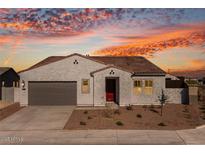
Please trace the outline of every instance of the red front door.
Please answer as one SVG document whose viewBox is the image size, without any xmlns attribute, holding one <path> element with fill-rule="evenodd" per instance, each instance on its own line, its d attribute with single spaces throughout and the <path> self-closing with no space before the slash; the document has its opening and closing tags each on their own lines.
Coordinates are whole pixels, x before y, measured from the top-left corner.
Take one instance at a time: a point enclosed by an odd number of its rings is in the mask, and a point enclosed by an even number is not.
<svg viewBox="0 0 205 154">
<path fill-rule="evenodd" d="M 116 98 L 116 80 L 114 79 L 106 79 L 106 101 L 110 102 L 108 101 L 115 102 L 116 101 L 115 96 Z"/>
<path fill-rule="evenodd" d="M 114 101 L 114 93 L 108 92 L 106 92 L 106 101 Z"/>
</svg>

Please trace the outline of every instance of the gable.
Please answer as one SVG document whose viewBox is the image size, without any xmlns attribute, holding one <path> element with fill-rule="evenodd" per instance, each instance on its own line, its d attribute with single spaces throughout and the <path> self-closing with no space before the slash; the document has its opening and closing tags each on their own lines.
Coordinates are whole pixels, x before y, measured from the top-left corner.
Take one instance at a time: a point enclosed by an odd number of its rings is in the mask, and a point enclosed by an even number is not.
<svg viewBox="0 0 205 154">
<path fill-rule="evenodd" d="M 26 78 L 30 80 L 57 80 L 55 81 L 64 80 L 74 80 L 81 77 L 90 77 L 90 72 L 94 71 L 103 67 L 105 67 L 105 65 L 88 59 L 77 55 L 73 55 L 73 56 L 57 61 L 31 69 L 24 72 L 21 72 L 20 75 L 22 78 Z"/>
<path fill-rule="evenodd" d="M 108 69 L 114 69 L 118 70 L 129 73 L 132 73 L 128 71 L 119 67 L 118 67 L 111 65 L 109 66 L 107 66 L 94 71 L 90 73 L 92 77 L 95 73 L 98 73 L 104 71 Z"/>
<path fill-rule="evenodd" d="M 103 64 L 104 67 L 104 63 L 100 62 L 99 62 L 96 60 L 92 60 L 87 57 L 88 56 L 83 56 L 79 54 L 72 54 L 68 56 L 52 56 L 47 58 L 32 66 L 27 69 L 23 70 L 17 73 L 21 73 L 29 71 L 36 69 L 41 69 L 42 66 L 44 68 L 50 65 L 61 64 L 63 63 L 61 62 L 66 62 L 67 60 L 71 58 L 72 59 L 74 57 L 78 57 L 84 59 L 85 61 L 89 61 L 93 63 L 94 63 L 94 65 L 97 63 Z M 72 63 L 69 64 L 72 65 Z M 58 69 L 57 67 L 56 69 Z"/>
</svg>

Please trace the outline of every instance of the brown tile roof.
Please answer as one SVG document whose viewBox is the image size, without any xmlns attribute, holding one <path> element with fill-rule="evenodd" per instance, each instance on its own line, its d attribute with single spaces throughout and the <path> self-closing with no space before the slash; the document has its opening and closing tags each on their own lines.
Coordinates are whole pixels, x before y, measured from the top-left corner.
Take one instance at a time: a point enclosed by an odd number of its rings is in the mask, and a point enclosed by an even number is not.
<svg viewBox="0 0 205 154">
<path fill-rule="evenodd" d="M 89 58 L 92 58 L 103 62 L 107 64 L 111 64 L 116 66 L 127 70 L 131 72 L 138 73 L 160 73 L 165 74 L 165 72 L 157 66 L 145 58 L 140 56 L 92 56 Z"/>
<path fill-rule="evenodd" d="M 0 67 L 0 75 L 4 74 L 6 72 L 10 69 L 12 68 L 9 67 Z"/>
<path fill-rule="evenodd" d="M 18 72 L 19 73 L 34 69 L 35 68 L 37 68 L 51 63 L 54 62 L 61 60 L 65 58 L 65 56 L 52 56 L 50 57 L 49 57 L 45 59 L 30 67 L 29 68 Z"/>
<path fill-rule="evenodd" d="M 68 56 L 52 56 L 45 59 L 27 69 L 19 72 L 20 73 L 26 71 L 43 66 L 66 58 L 75 55 L 77 55 L 91 60 L 102 63 L 106 65 L 113 65 L 120 68 L 128 71 L 134 73 L 154 73 L 165 74 L 165 72 L 161 69 L 146 59 L 146 58 L 138 56 L 86 56 L 78 54 L 75 53 Z"/>
</svg>

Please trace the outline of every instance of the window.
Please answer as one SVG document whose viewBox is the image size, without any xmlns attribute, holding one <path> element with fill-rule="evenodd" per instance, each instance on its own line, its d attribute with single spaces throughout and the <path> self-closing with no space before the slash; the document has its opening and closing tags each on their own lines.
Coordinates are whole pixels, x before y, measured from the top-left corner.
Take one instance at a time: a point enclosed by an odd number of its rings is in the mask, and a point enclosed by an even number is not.
<svg viewBox="0 0 205 154">
<path fill-rule="evenodd" d="M 153 81 L 151 80 L 145 80 L 144 94 L 145 93 L 147 95 L 152 95 L 153 91 Z"/>
<path fill-rule="evenodd" d="M 142 91 L 142 81 L 140 80 L 135 80 L 134 83 L 134 94 L 136 95 L 140 95 Z"/>
<path fill-rule="evenodd" d="M 89 79 L 82 79 L 82 86 L 81 87 L 82 93 L 86 94 L 90 92 L 90 86 Z"/>
</svg>

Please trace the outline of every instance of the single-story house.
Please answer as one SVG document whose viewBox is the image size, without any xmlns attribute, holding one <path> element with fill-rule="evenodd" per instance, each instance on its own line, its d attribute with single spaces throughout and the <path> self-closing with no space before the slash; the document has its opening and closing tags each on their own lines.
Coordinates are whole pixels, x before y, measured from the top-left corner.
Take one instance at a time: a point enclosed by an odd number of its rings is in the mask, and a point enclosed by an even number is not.
<svg viewBox="0 0 205 154">
<path fill-rule="evenodd" d="M 19 99 L 18 101 L 23 105 L 66 105 L 89 106 L 105 106 L 106 103 L 114 103 L 120 105 L 120 106 L 144 104 L 159 104 L 157 99 L 160 94 L 162 89 L 166 90 L 165 81 L 166 72 L 165 72 L 157 66 L 145 58 L 138 56 L 86 56 L 75 53 L 68 56 L 55 56 L 49 57 L 29 68 L 20 72 L 19 71 L 20 78 Z"/>
<path fill-rule="evenodd" d="M 17 74 L 13 68 L 9 67 L 0 67 L 0 100 L 2 100 L 6 99 L 11 96 L 12 97 L 14 97 L 12 93 L 10 95 L 10 90 L 4 89 L 4 87 L 9 89 L 11 87 L 18 87 L 19 83 L 19 79 L 20 79 L 18 74 Z"/>
</svg>

